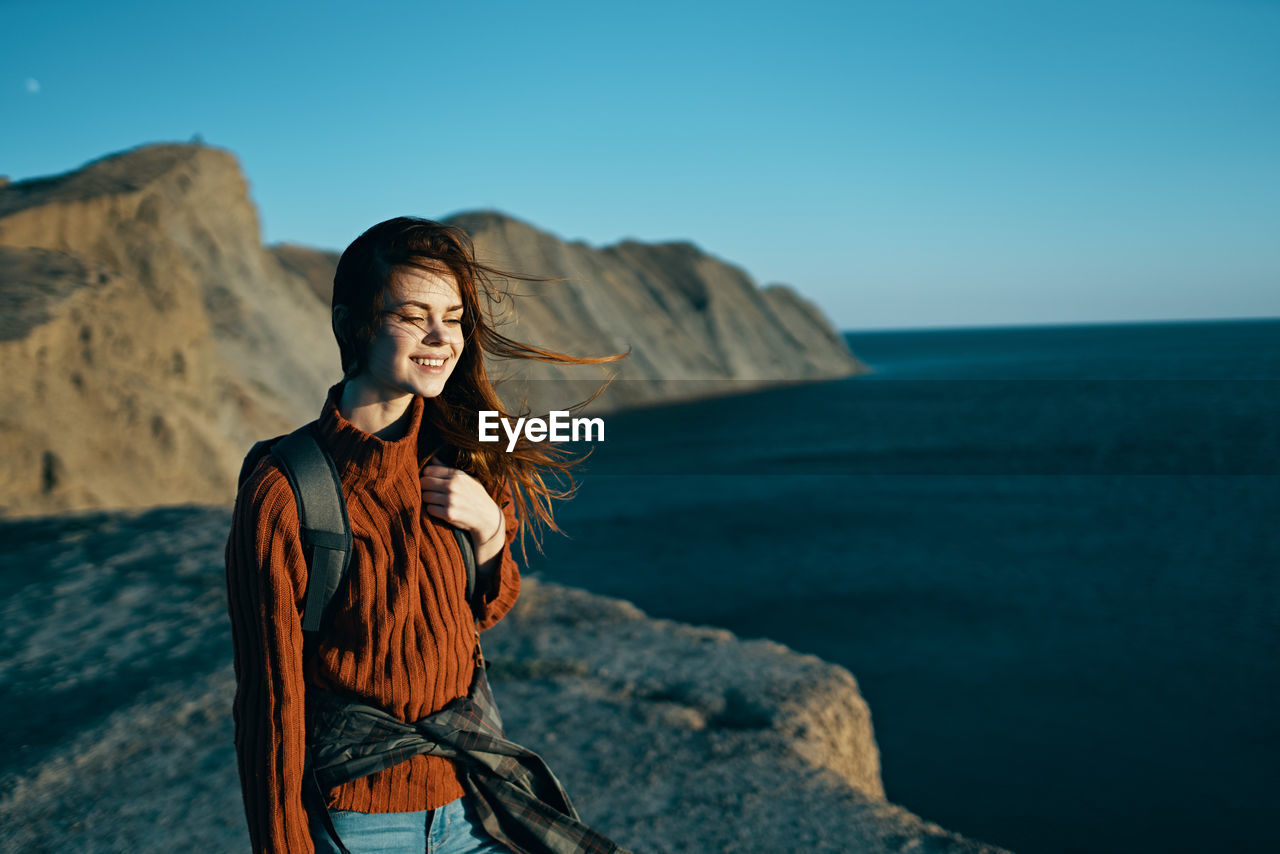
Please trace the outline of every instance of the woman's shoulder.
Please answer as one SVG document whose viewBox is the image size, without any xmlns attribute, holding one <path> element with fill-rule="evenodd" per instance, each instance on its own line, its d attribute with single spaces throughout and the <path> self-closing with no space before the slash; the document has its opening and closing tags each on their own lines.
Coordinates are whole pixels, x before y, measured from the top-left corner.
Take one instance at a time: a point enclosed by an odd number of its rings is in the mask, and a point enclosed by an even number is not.
<svg viewBox="0 0 1280 854">
<path fill-rule="evenodd" d="M 260 521 L 270 519 L 276 522 L 292 523 L 296 528 L 298 523 L 297 507 L 292 487 L 280 463 L 269 453 L 260 456 L 240 485 L 236 501 L 236 516 L 250 516 Z"/>
<path fill-rule="evenodd" d="M 301 596 L 305 580 L 305 564 L 300 545 L 300 527 L 298 510 L 289 481 L 277 461 L 268 454 L 256 462 L 239 489 L 233 515 L 226 553 L 228 584 L 235 589 L 261 584 L 264 576 L 274 576 L 291 587 L 296 598 Z"/>
</svg>

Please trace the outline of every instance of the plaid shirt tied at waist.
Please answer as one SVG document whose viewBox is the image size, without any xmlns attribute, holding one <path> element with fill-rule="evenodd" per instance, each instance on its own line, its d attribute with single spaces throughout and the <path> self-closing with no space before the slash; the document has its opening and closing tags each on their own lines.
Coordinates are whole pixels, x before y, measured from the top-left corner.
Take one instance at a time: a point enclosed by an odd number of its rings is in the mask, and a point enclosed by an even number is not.
<svg viewBox="0 0 1280 854">
<path fill-rule="evenodd" d="M 483 669 L 478 669 L 470 694 L 415 722 L 404 722 L 373 706 L 312 688 L 308 693 L 312 714 L 311 764 L 321 791 L 399 763 L 417 754 L 431 754 L 452 759 L 461 766 L 464 788 L 475 804 L 485 829 L 496 839 L 521 854 L 632 854 L 601 834 L 582 823 L 565 790 L 548 766 L 537 754 L 506 739 Z"/>
</svg>

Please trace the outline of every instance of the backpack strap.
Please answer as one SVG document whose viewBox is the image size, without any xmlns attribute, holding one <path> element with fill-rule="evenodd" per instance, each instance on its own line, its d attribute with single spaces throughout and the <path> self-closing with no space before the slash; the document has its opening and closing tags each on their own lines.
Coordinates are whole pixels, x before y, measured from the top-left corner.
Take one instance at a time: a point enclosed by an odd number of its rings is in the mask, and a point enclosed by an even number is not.
<svg viewBox="0 0 1280 854">
<path fill-rule="evenodd" d="M 309 552 L 309 573 L 302 626 L 303 632 L 314 633 L 320 631 L 327 606 L 343 579 L 349 566 L 352 538 L 345 500 L 336 466 L 314 431 L 313 422 L 283 437 L 273 445 L 271 451 L 278 461 L 292 488 L 298 505 L 302 544 Z"/>
<path fill-rule="evenodd" d="M 470 605 L 473 615 L 478 618 L 478 607 L 475 595 L 476 577 L 476 563 L 473 545 L 469 536 L 461 528 L 453 527 L 452 529 L 459 546 L 464 562 L 466 574 L 466 583 L 465 592 L 466 600 Z"/>
</svg>

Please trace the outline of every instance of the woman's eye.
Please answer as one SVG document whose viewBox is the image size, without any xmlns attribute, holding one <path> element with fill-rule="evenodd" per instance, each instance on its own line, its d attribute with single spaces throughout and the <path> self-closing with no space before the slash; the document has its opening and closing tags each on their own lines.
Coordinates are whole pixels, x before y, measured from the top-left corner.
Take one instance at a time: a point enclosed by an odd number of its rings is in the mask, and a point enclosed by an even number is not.
<svg viewBox="0 0 1280 854">
<path fill-rule="evenodd" d="M 445 323 L 456 324 L 461 324 L 462 320 L 461 317 L 457 317 L 451 318 L 446 319 Z"/>
</svg>

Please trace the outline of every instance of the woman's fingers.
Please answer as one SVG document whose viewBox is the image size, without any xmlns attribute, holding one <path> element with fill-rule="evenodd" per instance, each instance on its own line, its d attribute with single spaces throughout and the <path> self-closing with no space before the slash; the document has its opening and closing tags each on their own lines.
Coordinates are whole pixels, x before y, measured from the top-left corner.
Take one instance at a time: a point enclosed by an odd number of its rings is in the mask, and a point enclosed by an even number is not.
<svg viewBox="0 0 1280 854">
<path fill-rule="evenodd" d="M 466 515 L 465 509 L 460 507 L 453 494 L 448 491 L 423 490 L 423 508 L 428 514 L 454 525 L 461 525 L 465 520 Z"/>
<path fill-rule="evenodd" d="M 495 505 L 481 484 L 465 472 L 451 467 L 440 465 L 427 465 L 420 472 L 420 482 L 424 507 L 429 514 L 469 530 L 476 530 L 489 521 L 489 505 Z M 438 461 L 435 456 L 430 461 Z"/>
<path fill-rule="evenodd" d="M 427 513 L 437 518 L 442 519 L 452 524 L 456 521 L 450 518 L 448 509 L 439 505 L 433 504 L 428 504 L 424 506 Z"/>
</svg>

